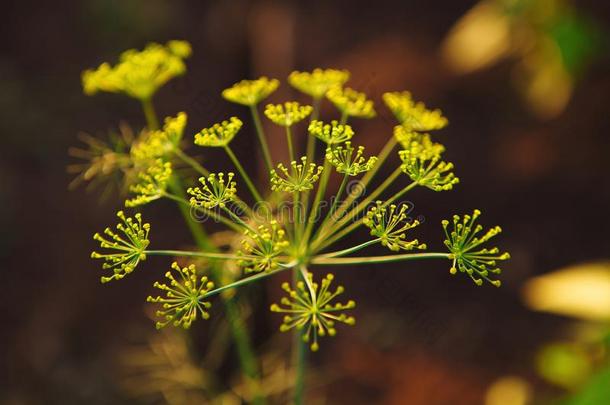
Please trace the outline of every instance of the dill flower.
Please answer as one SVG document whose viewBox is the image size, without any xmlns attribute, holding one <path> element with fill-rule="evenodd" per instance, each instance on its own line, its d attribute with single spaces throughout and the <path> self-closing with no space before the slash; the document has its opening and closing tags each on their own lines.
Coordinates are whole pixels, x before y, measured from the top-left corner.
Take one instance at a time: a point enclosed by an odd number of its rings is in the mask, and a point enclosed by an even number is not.
<svg viewBox="0 0 610 405">
<path fill-rule="evenodd" d="M 191 206 L 196 207 L 203 207 L 208 209 L 212 209 L 217 207 L 224 208 L 228 202 L 234 200 L 236 193 L 236 182 L 233 181 L 234 173 L 230 172 L 225 177 L 225 173 L 211 173 L 207 178 L 203 177 L 198 178 L 202 187 L 188 188 L 187 193 L 191 195 L 190 202 Z"/>
<path fill-rule="evenodd" d="M 289 127 L 310 115 L 313 109 L 310 105 L 305 105 L 301 106 L 298 102 L 286 102 L 283 104 L 268 104 L 265 109 L 264 113 L 271 121 L 280 126 Z"/>
<path fill-rule="evenodd" d="M 261 225 L 255 230 L 247 229 L 244 233 L 244 237 L 241 242 L 242 248 L 238 253 L 243 258 L 239 260 L 239 265 L 244 268 L 244 272 L 269 272 L 279 268 L 280 262 L 280 256 L 285 253 L 286 248 L 291 244 L 285 237 L 285 231 L 277 221 L 273 220 L 267 225 Z"/>
<path fill-rule="evenodd" d="M 194 143 L 200 146 L 213 147 L 224 147 L 229 144 L 242 127 L 243 123 L 238 117 L 231 117 L 230 119 L 214 124 L 212 127 L 203 129 L 195 135 Z"/>
<path fill-rule="evenodd" d="M 330 124 L 325 124 L 319 120 L 313 120 L 308 127 L 309 134 L 316 137 L 329 145 L 334 145 L 342 143 L 351 139 L 354 134 L 354 132 L 351 126 L 346 124 L 344 125 L 333 119 Z"/>
<path fill-rule="evenodd" d="M 423 103 L 414 101 L 410 92 L 405 91 L 403 92 L 388 92 L 383 94 L 382 98 L 386 105 L 402 125 L 409 129 L 417 131 L 428 131 L 441 129 L 448 125 L 448 120 L 444 117 L 439 109 L 431 110 L 427 109 Z"/>
<path fill-rule="evenodd" d="M 101 64 L 97 69 L 83 71 L 82 80 L 84 91 L 87 95 L 93 95 L 100 91 L 116 93 L 124 93 L 134 98 L 142 100 L 150 99 L 159 88 L 174 77 L 184 74 L 186 70 L 184 59 L 190 56 L 191 52 L 190 44 L 185 41 L 170 41 L 165 46 L 157 43 L 151 43 L 144 49 L 140 51 L 133 49 L 122 52 L 117 65 L 113 66 L 107 63 Z"/>
<path fill-rule="evenodd" d="M 222 97 L 231 102 L 251 107 L 257 105 L 262 100 L 266 98 L 278 88 L 280 82 L 276 79 L 270 79 L 264 76 L 254 80 L 243 80 L 222 91 Z"/>
<path fill-rule="evenodd" d="M 402 204 L 399 206 L 393 204 L 387 207 L 382 201 L 377 201 L 375 207 L 370 208 L 362 222 L 371 230 L 370 234 L 379 238 L 382 245 L 393 251 L 420 249 L 426 249 L 426 244 L 420 244 L 417 239 L 407 241 L 405 232 L 419 225 L 419 221 L 415 220 L 410 220 L 408 216 L 408 204 Z"/>
<path fill-rule="evenodd" d="M 203 301 L 206 295 L 214 286 L 213 282 L 209 281 L 207 277 L 198 277 L 195 265 L 192 264 L 187 267 L 181 268 L 175 261 L 170 267 L 180 276 L 175 278 L 171 271 L 165 272 L 165 276 L 169 281 L 169 285 L 164 283 L 155 282 L 153 286 L 158 289 L 165 292 L 165 297 L 158 296 L 156 297 L 148 296 L 147 301 L 153 303 L 157 303 L 161 304 L 161 308 L 155 314 L 164 320 L 157 321 L 155 326 L 159 329 L 171 323 L 175 326 L 181 326 L 186 329 L 190 327 L 192 323 L 199 316 L 203 319 L 208 319 L 209 315 L 208 311 L 211 306 L 211 302 Z"/>
<path fill-rule="evenodd" d="M 335 298 L 344 292 L 343 286 L 338 286 L 333 293 L 330 287 L 335 276 L 328 274 L 323 278 L 320 285 L 313 282 L 313 277 L 311 273 L 306 273 L 307 280 L 298 282 L 294 291 L 288 283 L 283 283 L 282 288 L 288 293 L 288 297 L 282 298 L 280 302 L 282 306 L 273 303 L 270 308 L 271 311 L 285 314 L 280 331 L 285 332 L 294 328 L 304 331 L 302 336 L 305 342 L 311 342 L 310 349 L 315 352 L 319 349 L 318 336 L 332 336 L 336 335 L 335 323 L 340 322 L 350 325 L 355 325 L 355 318 L 340 312 L 355 308 L 355 303 L 352 299 L 346 303 L 331 303 Z"/>
<path fill-rule="evenodd" d="M 459 183 L 459 178 L 454 175 L 451 171 L 454 167 L 452 163 L 441 160 L 441 155 L 444 150 L 442 145 L 430 141 L 429 136 L 424 136 L 420 142 L 416 141 L 411 142 L 407 147 L 399 152 L 399 156 L 402 161 L 401 170 L 411 178 L 417 184 L 431 189 L 435 191 L 442 191 L 451 190 L 455 184 Z"/>
<path fill-rule="evenodd" d="M 119 211 L 116 216 L 122 221 L 116 225 L 116 232 L 107 227 L 103 232 L 104 236 L 97 232 L 93 237 L 94 240 L 99 242 L 101 248 L 110 250 L 113 253 L 99 253 L 95 251 L 91 253 L 91 258 L 104 260 L 103 269 L 111 269 L 114 273 L 110 276 L 105 276 L 101 277 L 101 282 L 104 283 L 114 280 L 122 279 L 126 275 L 131 273 L 140 262 L 146 259 L 146 255 L 145 251 L 150 243 L 148 237 L 150 229 L 150 224 L 142 222 L 141 214 L 135 214 L 135 219 L 130 217 L 126 217 L 123 211 Z"/>
<path fill-rule="evenodd" d="M 355 176 L 361 173 L 371 170 L 377 161 L 377 157 L 373 156 L 367 160 L 363 155 L 364 150 L 364 146 L 359 146 L 357 150 L 351 146 L 351 142 L 347 141 L 344 145 L 340 145 L 333 148 L 329 146 L 326 151 L 326 159 L 336 168 L 337 172 L 351 176 Z M 354 151 L 356 152 L 354 156 Z"/>
<path fill-rule="evenodd" d="M 325 96 L 329 89 L 336 86 L 343 86 L 350 76 L 349 72 L 345 70 L 327 69 L 316 68 L 311 72 L 301 72 L 295 71 L 290 74 L 288 78 L 289 84 L 301 92 L 311 96 L 315 99 L 320 99 Z"/>
<path fill-rule="evenodd" d="M 274 191 L 299 192 L 313 189 L 315 183 L 319 179 L 320 175 L 323 170 L 323 166 L 318 166 L 314 163 L 308 163 L 307 157 L 300 157 L 300 164 L 296 161 L 292 161 L 290 165 L 290 170 L 281 163 L 277 165 L 277 171 L 274 169 L 271 170 L 270 175 L 271 189 Z"/>
<path fill-rule="evenodd" d="M 108 194 L 114 187 L 112 180 L 119 180 L 116 185 L 120 191 L 124 190 L 135 176 L 132 169 L 132 163 L 129 153 L 129 149 L 134 141 L 134 133 L 128 125 L 121 124 L 118 132 L 111 131 L 107 142 L 85 133 L 79 134 L 80 140 L 85 144 L 81 147 L 74 147 L 69 149 L 69 155 L 80 160 L 80 162 L 68 165 L 68 172 L 77 175 L 70 183 L 69 187 L 74 188 L 85 182 L 89 182 L 88 187 L 92 188 L 100 183 L 104 185 L 104 195 Z"/>
<path fill-rule="evenodd" d="M 451 274 L 455 274 L 459 271 L 466 274 L 478 285 L 482 285 L 483 279 L 498 287 L 502 284 L 500 280 L 493 280 L 489 278 L 491 274 L 500 274 L 501 270 L 497 265 L 497 261 L 507 260 L 511 257 L 508 252 L 501 253 L 497 247 L 478 249 L 482 245 L 501 232 L 501 228 L 497 226 L 488 230 L 485 234 L 479 235 L 483 228 L 480 224 L 474 224 L 482 212 L 475 210 L 472 215 L 465 215 L 461 217 L 457 215 L 453 215 L 452 228 L 451 232 L 447 229 L 450 223 L 448 220 L 443 220 L 442 224 L 446 237 L 445 243 L 451 254 L 453 262 L 450 271 Z"/>
<path fill-rule="evenodd" d="M 374 105 L 372 100 L 367 99 L 366 94 L 354 90 L 348 87 L 335 86 L 327 91 L 326 96 L 346 117 L 371 118 L 375 117 L 376 113 L 374 109 Z"/>
<path fill-rule="evenodd" d="M 125 201 L 125 207 L 133 207 L 145 204 L 163 197 L 165 191 L 172 174 L 172 166 L 170 162 L 165 162 L 160 159 L 158 159 L 142 173 L 141 171 L 138 175 L 140 181 L 130 187 L 130 191 L 137 195 L 133 198 L 129 199 Z"/>
<path fill-rule="evenodd" d="M 146 132 L 144 136 L 132 145 L 130 154 L 135 163 L 144 163 L 157 158 L 165 157 L 177 148 L 178 148 L 182 138 L 187 121 L 187 113 L 181 112 L 174 117 L 166 117 L 164 123 L 163 128 L 159 130 L 151 131 Z"/>
</svg>

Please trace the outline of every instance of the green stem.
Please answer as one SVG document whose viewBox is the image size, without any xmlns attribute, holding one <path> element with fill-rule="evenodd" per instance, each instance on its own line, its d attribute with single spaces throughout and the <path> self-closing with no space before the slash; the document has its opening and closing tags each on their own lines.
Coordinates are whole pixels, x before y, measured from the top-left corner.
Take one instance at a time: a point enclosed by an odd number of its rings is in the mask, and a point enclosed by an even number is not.
<svg viewBox="0 0 610 405">
<path fill-rule="evenodd" d="M 401 190 L 396 193 L 391 197 L 389 199 L 385 201 L 383 205 L 384 207 L 392 203 L 406 193 L 419 184 L 416 182 L 412 182 L 412 183 L 405 187 Z"/>
<path fill-rule="evenodd" d="M 201 210 L 205 213 L 211 217 L 216 221 L 223 223 L 226 226 L 230 228 L 239 233 L 243 230 L 233 222 L 213 211 L 202 207 L 198 207 L 195 209 Z M 163 196 L 172 200 L 180 204 L 183 204 L 192 208 L 189 202 L 185 199 L 175 195 L 165 192 L 167 193 L 163 193 Z"/>
<path fill-rule="evenodd" d="M 159 122 L 156 114 L 154 108 L 152 101 L 152 98 L 146 98 L 141 100 L 142 106 L 146 120 L 147 124 L 149 130 L 153 131 L 159 129 Z"/>
<path fill-rule="evenodd" d="M 378 238 L 371 240 L 363 243 L 343 250 L 332 252 L 317 256 L 317 257 L 322 258 L 330 258 L 344 256 L 348 254 L 356 252 L 369 246 L 377 243 L 382 239 Z"/>
<path fill-rule="evenodd" d="M 248 385 L 249 389 L 253 394 L 252 403 L 258 405 L 266 405 L 266 400 L 260 386 L 260 377 L 256 358 L 244 323 L 242 319 L 234 297 L 227 297 L 223 296 L 222 299 L 226 310 L 227 320 L 230 326 L 234 343 L 235 343 L 241 367 Z M 205 231 L 190 217 L 190 210 L 185 204 L 177 204 L 191 232 L 195 241 L 199 248 L 205 251 L 214 251 L 218 249 L 211 243 Z M 213 263 L 210 267 L 211 278 L 215 283 L 219 283 L 222 278 L 222 268 L 217 263 Z M 184 193 L 179 182 L 176 178 L 174 181 L 170 182 L 170 188 L 179 197 L 184 198 Z"/>
<path fill-rule="evenodd" d="M 241 367 L 248 385 L 253 395 L 252 403 L 256 405 L 266 405 L 266 400 L 262 393 L 259 381 L 260 377 L 256 360 L 249 338 L 247 331 L 233 297 L 229 298 L 223 297 L 223 301 L 226 309 L 227 319 L 231 329 L 233 339 L 236 345 Z M 213 251 L 217 249 L 210 241 L 207 235 L 200 225 L 191 219 L 190 208 L 183 204 L 177 204 L 184 219 L 195 241 L 199 248 L 205 251 Z M 158 129 L 158 122 L 151 99 L 147 99 L 142 101 L 144 111 L 149 129 L 154 130 Z M 186 200 L 184 192 L 178 178 L 174 177 L 169 183 L 169 188 L 180 198 Z M 211 267 L 211 276 L 217 283 L 221 278 L 221 270 L 215 262 Z"/>
<path fill-rule="evenodd" d="M 373 168 L 368 172 L 364 175 L 360 182 L 362 187 L 366 188 L 369 184 L 372 179 L 379 169 L 383 164 L 391 152 L 394 148 L 396 146 L 397 142 L 393 135 L 388 141 L 379 154 L 377 161 Z M 354 193 L 347 196 L 346 200 L 339 209 L 339 215 L 343 214 L 356 198 L 357 197 Z M 396 174 L 396 170 L 393 174 Z"/>
<path fill-rule="evenodd" d="M 335 210 L 346 186 L 348 178 L 349 178 L 348 174 L 345 174 L 338 191 L 335 197 L 332 205 L 325 218 L 321 223 L 321 224 L 313 238 L 314 241 L 322 230 L 330 224 L 328 223 L 333 223 L 337 222 L 336 215 L 333 216 L 333 213 Z"/>
<path fill-rule="evenodd" d="M 266 278 L 273 275 L 291 268 L 295 266 L 297 262 L 292 262 L 284 265 L 280 265 L 279 268 L 272 271 L 258 273 L 252 276 L 241 279 L 235 282 L 224 285 L 215 289 L 211 290 L 205 294 L 205 297 L 216 295 L 226 290 L 232 289 L 255 282 L 261 279 Z"/>
<path fill-rule="evenodd" d="M 230 158 L 242 177 L 246 183 L 248 188 L 254 197 L 257 202 L 261 203 L 263 200 L 260 194 L 256 188 L 254 184 L 244 169 L 230 147 L 227 144 L 224 148 L 227 154 Z"/>
<path fill-rule="evenodd" d="M 307 133 L 307 139 L 306 154 L 308 163 L 313 162 L 315 157 L 315 153 L 316 137 L 311 134 Z M 314 98 L 312 103 L 313 105 L 313 109 L 310 120 L 310 124 L 313 121 L 318 119 L 321 99 L 319 98 Z"/>
<path fill-rule="evenodd" d="M 268 173 L 271 170 L 273 166 L 271 157 L 266 139 L 260 120 L 259 114 L 256 106 L 252 105 L 254 106 L 250 106 L 251 113 L 255 126 L 257 135 L 259 139 L 263 153 L 264 158 Z"/>
<path fill-rule="evenodd" d="M 303 405 L 304 401 L 305 374 L 306 364 L 306 344 L 303 338 L 304 330 L 295 327 L 293 334 L 293 344 L 294 342 L 293 354 L 295 373 L 294 398 L 294 405 Z M 307 283 L 307 286 L 310 287 L 309 280 L 306 275 L 306 269 L 301 266 L 293 269 L 293 289 L 297 290 L 297 283 L 302 280 Z M 316 298 L 315 293 L 310 290 L 314 304 Z"/>
<path fill-rule="evenodd" d="M 363 264 L 386 263 L 415 260 L 436 259 L 450 259 L 452 258 L 450 253 L 414 253 L 412 254 L 390 255 L 362 257 L 350 257 L 346 258 L 342 257 L 336 258 L 328 258 L 321 256 L 316 256 L 312 258 L 311 263 L 321 265 L 346 265 Z"/>
<path fill-rule="evenodd" d="M 290 126 L 286 126 L 286 136 L 288 147 L 290 162 L 295 161 L 295 157 L 292 139 L 292 136 Z"/>
<path fill-rule="evenodd" d="M 309 240 L 317 214 L 321 201 L 322 197 L 324 196 L 327 185 L 330 175 L 330 169 L 331 165 L 329 160 L 325 159 L 322 177 L 318 186 L 312 207 L 307 219 L 306 230 L 302 240 Z"/>
<path fill-rule="evenodd" d="M 229 254 L 209 252 L 186 251 L 174 250 L 145 250 L 143 253 L 147 255 L 156 256 L 162 256 L 185 257 L 195 257 L 211 259 L 226 260 L 232 260 L 247 259 L 247 256 L 241 256 Z"/>
<path fill-rule="evenodd" d="M 384 182 L 354 208 L 346 214 L 343 215 L 347 207 L 344 203 L 342 212 L 340 208 L 338 215 L 342 216 L 340 220 L 326 227 L 326 228 L 319 232 L 319 237 L 314 241 L 313 246 L 315 247 L 329 236 L 339 231 L 345 224 L 351 220 L 353 221 L 359 213 L 363 211 L 369 204 L 391 185 L 400 174 L 401 172 L 400 168 L 397 168 Z M 350 227 L 352 227 L 356 224 L 359 224 L 360 220 L 351 224 Z"/>
<path fill-rule="evenodd" d="M 348 114 L 344 111 L 341 112 L 340 125 L 345 125 L 347 122 L 348 118 Z"/>
<path fill-rule="evenodd" d="M 371 170 L 364 175 L 362 179 L 362 183 L 366 186 L 372 179 L 383 164 L 396 145 L 397 141 L 393 135 L 385 145 L 377 156 L 378 156 L 377 162 Z"/>
<path fill-rule="evenodd" d="M 183 152 L 179 147 L 175 147 L 173 151 L 175 155 L 189 165 L 196 171 L 201 175 L 205 177 L 209 176 L 210 172 L 195 160 Z"/>
</svg>

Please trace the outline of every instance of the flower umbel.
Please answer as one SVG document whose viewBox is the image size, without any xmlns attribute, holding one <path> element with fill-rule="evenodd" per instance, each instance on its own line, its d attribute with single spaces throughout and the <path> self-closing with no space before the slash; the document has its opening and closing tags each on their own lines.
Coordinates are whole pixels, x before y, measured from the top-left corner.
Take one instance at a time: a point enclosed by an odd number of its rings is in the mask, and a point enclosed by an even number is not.
<svg viewBox="0 0 610 405">
<path fill-rule="evenodd" d="M 183 135 L 184 130 L 187 121 L 187 117 L 186 113 L 182 112 L 175 117 L 169 117 L 165 118 L 164 125 L 161 130 L 149 131 L 143 134 L 143 136 L 135 143 L 131 146 L 130 154 L 134 162 L 138 164 L 148 164 L 150 160 L 168 156 L 173 151 L 178 148 Z"/>
<path fill-rule="evenodd" d="M 403 92 L 392 92 L 384 93 L 382 97 L 385 103 L 395 116 L 400 123 L 408 129 L 418 131 L 430 131 L 444 128 L 448 124 L 448 120 L 443 116 L 441 111 L 437 109 L 433 110 L 428 110 L 423 103 L 414 101 L 410 92 L 405 91 Z"/>
<path fill-rule="evenodd" d="M 183 60 L 190 56 L 191 51 L 190 44 L 185 41 L 171 41 L 164 45 L 153 43 L 149 44 L 144 50 L 140 51 L 133 49 L 123 52 L 117 65 L 111 66 L 107 63 L 103 63 L 95 70 L 85 70 L 82 75 L 82 84 L 87 95 L 93 95 L 100 91 L 119 93 L 124 93 L 132 97 L 142 100 L 150 99 L 158 89 L 171 79 L 185 73 L 186 67 Z"/>
<path fill-rule="evenodd" d="M 209 128 L 205 128 L 195 135 L 194 143 L 200 146 L 211 147 L 223 147 L 229 144 L 242 127 L 243 123 L 238 117 L 232 117 L 229 119 L 215 124 Z"/>
<path fill-rule="evenodd" d="M 416 239 L 410 241 L 406 240 L 406 234 L 405 232 L 419 225 L 419 221 L 415 220 L 409 220 L 408 214 L 409 208 L 407 204 L 402 204 L 399 206 L 393 204 L 387 207 L 380 201 L 376 201 L 376 206 L 370 209 L 363 220 L 364 224 L 371 229 L 370 234 L 379 238 L 382 245 L 393 251 L 419 249 L 421 250 L 426 249 L 426 244 L 421 243 Z"/>
<path fill-rule="evenodd" d="M 289 283 L 283 283 L 282 288 L 288 293 L 288 297 L 282 298 L 280 302 L 282 306 L 273 303 L 270 307 L 271 311 L 285 314 L 280 331 L 285 332 L 294 328 L 304 330 L 302 337 L 305 342 L 311 342 L 310 347 L 313 352 L 319 350 L 318 337 L 327 335 L 332 336 L 336 335 L 335 323 L 340 322 L 350 325 L 355 325 L 355 318 L 341 312 L 355 308 L 355 303 L 352 299 L 346 303 L 331 303 L 335 298 L 344 292 L 344 287 L 338 286 L 333 293 L 329 288 L 334 278 L 331 273 L 321 280 L 321 286 L 313 282 L 313 277 L 311 273 L 306 273 L 307 280 L 298 282 L 295 289 L 290 288 Z"/>
<path fill-rule="evenodd" d="M 225 178 L 225 173 L 211 173 L 207 178 L 203 177 L 198 178 L 201 184 L 201 187 L 188 188 L 187 193 L 191 195 L 190 202 L 191 206 L 212 209 L 217 207 L 224 208 L 228 202 L 234 200 L 236 192 L 236 182 L 232 181 L 235 173 L 229 172 Z"/>
<path fill-rule="evenodd" d="M 453 216 L 453 224 L 451 232 L 447 229 L 450 223 L 448 220 L 443 220 L 442 224 L 446 237 L 445 244 L 451 253 L 453 262 L 450 271 L 451 274 L 456 274 L 458 270 L 469 275 L 470 278 L 478 285 L 483 284 L 483 279 L 498 287 L 502 284 L 500 280 L 493 280 L 489 278 L 491 274 L 500 274 L 501 270 L 497 265 L 497 261 L 510 259 L 510 256 L 508 252 L 501 253 L 497 247 L 489 248 L 484 248 L 475 250 L 501 232 L 501 228 L 497 226 L 488 230 L 485 234 L 479 235 L 483 228 L 480 224 L 474 225 L 481 212 L 475 209 L 472 215 L 465 215 L 461 217 L 457 215 Z"/>
<path fill-rule="evenodd" d="M 401 170 L 411 178 L 417 184 L 431 189 L 435 191 L 442 191 L 451 190 L 455 184 L 459 183 L 459 178 L 454 175 L 451 171 L 455 167 L 449 162 L 441 161 L 441 154 L 444 150 L 443 146 L 439 144 L 431 142 L 428 136 L 425 136 L 418 141 L 413 141 L 404 149 L 399 152 L 399 156 L 402 161 Z"/>
<path fill-rule="evenodd" d="M 303 156 L 300 159 L 301 164 L 296 161 L 292 161 L 288 169 L 281 163 L 277 165 L 277 171 L 272 168 L 270 175 L 271 189 L 274 191 L 299 192 L 313 189 L 315 182 L 319 180 L 320 175 L 323 170 L 323 166 L 318 166 L 314 163 L 308 163 L 307 158 Z"/>
<path fill-rule="evenodd" d="M 125 207 L 133 207 L 149 203 L 162 197 L 165 191 L 172 174 L 172 166 L 170 162 L 165 162 L 160 159 L 158 159 L 142 173 L 141 171 L 138 175 L 140 181 L 130 187 L 130 191 L 137 195 L 133 198 L 129 199 L 125 201 Z"/>
<path fill-rule="evenodd" d="M 374 107 L 373 101 L 368 99 L 365 93 L 358 92 L 348 87 L 335 86 L 326 92 L 326 97 L 345 115 L 349 117 L 368 118 L 374 118 L 376 114 Z"/>
<path fill-rule="evenodd" d="M 222 91 L 222 97 L 231 102 L 248 106 L 254 106 L 267 97 L 276 90 L 279 85 L 279 81 L 276 79 L 269 79 L 265 76 L 255 80 L 243 80 L 235 84 L 231 87 Z"/>
<path fill-rule="evenodd" d="M 246 230 L 242 242 L 242 250 L 237 253 L 244 258 L 239 260 L 239 265 L 244 268 L 244 272 L 267 272 L 275 270 L 279 267 L 280 263 L 279 256 L 285 253 L 286 248 L 289 246 L 289 242 L 285 239 L 285 232 L 277 221 L 273 220 L 267 225 L 261 225 L 255 230 Z"/>
<path fill-rule="evenodd" d="M 195 265 L 191 265 L 181 268 L 175 261 L 170 268 L 180 275 L 177 279 L 170 271 L 166 272 L 165 276 L 169 281 L 169 285 L 164 283 L 155 282 L 153 286 L 164 292 L 165 296 L 147 297 L 147 302 L 157 303 L 161 303 L 161 308 L 155 314 L 164 320 L 156 322 L 157 330 L 171 323 L 175 326 L 181 326 L 186 329 L 190 327 L 192 323 L 199 316 L 203 319 L 208 319 L 209 315 L 208 311 L 211 306 L 210 302 L 204 301 L 207 292 L 213 288 L 214 284 L 205 277 L 198 277 Z"/>
<path fill-rule="evenodd" d="M 150 224 L 142 222 L 141 214 L 135 214 L 135 219 L 124 215 L 123 211 L 118 211 L 117 216 L 122 221 L 116 227 L 117 231 L 113 231 L 109 228 L 106 228 L 103 233 L 105 237 L 98 233 L 93 236 L 93 239 L 99 242 L 102 249 L 108 249 L 114 253 L 104 253 L 92 252 L 91 257 L 95 259 L 101 259 L 105 261 L 102 267 L 104 269 L 112 269 L 113 273 L 111 276 L 105 276 L 101 277 L 101 282 L 104 283 L 114 280 L 122 279 L 126 275 L 131 273 L 140 262 L 146 259 L 146 255 L 145 251 L 150 243 L 148 237 L 150 229 Z"/>
<path fill-rule="evenodd" d="M 315 120 L 310 123 L 308 130 L 311 137 L 311 134 L 329 145 L 334 145 L 342 143 L 351 139 L 354 133 L 350 125 L 343 125 L 334 119 L 330 124 L 325 124 L 319 120 Z"/>
<path fill-rule="evenodd" d="M 351 142 L 347 141 L 344 145 L 340 145 L 335 147 L 328 147 L 326 151 L 326 159 L 336 168 L 337 172 L 351 176 L 355 176 L 361 173 L 371 170 L 377 161 L 377 157 L 373 156 L 367 160 L 363 155 L 364 150 L 364 146 L 359 146 L 357 150 L 351 146 Z M 354 151 L 356 152 L 354 156 Z"/>
<path fill-rule="evenodd" d="M 313 108 L 308 105 L 301 105 L 297 102 L 287 102 L 283 104 L 268 104 L 265 109 L 264 113 L 271 121 L 280 126 L 289 127 L 307 117 L 312 112 Z"/>
<path fill-rule="evenodd" d="M 331 88 L 337 86 L 341 86 L 348 80 L 350 75 L 348 71 L 344 70 L 328 69 L 321 69 L 317 68 L 310 72 L 301 72 L 295 71 L 290 74 L 288 78 L 289 84 L 298 90 L 316 99 L 320 99 L 325 96 L 326 92 Z"/>
</svg>

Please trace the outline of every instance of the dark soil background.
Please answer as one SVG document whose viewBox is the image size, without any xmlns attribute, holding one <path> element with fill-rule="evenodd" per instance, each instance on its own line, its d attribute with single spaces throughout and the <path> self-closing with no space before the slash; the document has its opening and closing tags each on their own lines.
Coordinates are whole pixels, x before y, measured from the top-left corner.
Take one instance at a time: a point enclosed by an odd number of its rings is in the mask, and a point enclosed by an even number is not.
<svg viewBox="0 0 610 405">
<path fill-rule="evenodd" d="M 99 202 L 99 193 L 68 189 L 68 147 L 78 144 L 79 131 L 102 135 L 125 120 L 137 128 L 144 123 L 137 102 L 111 93 L 89 98 L 81 93 L 80 71 L 115 59 L 122 50 L 176 38 L 191 41 L 194 50 L 186 76 L 173 81 L 156 95 L 157 110 L 162 117 L 184 110 L 189 114 L 188 135 L 233 113 L 247 118 L 247 111 L 222 101 L 220 91 L 238 80 L 267 74 L 284 82 L 271 101 L 297 97 L 284 80 L 291 71 L 325 67 L 345 68 L 352 72 L 351 86 L 373 97 L 381 117 L 372 121 L 353 121 L 359 141 L 372 151 L 380 149 L 394 125 L 379 96 L 385 91 L 407 89 L 429 105 L 443 109 L 451 124 L 435 138 L 444 143 L 462 181 L 455 190 L 444 194 L 418 189 L 408 197 L 425 220 L 417 236 L 434 248 L 442 248 L 441 219 L 480 208 L 484 225 L 501 224 L 504 230 L 497 242 L 514 256 L 505 266 L 502 289 L 474 286 L 466 277 L 450 277 L 448 263 L 438 262 L 336 269 L 335 273 L 358 303 L 358 326 L 342 329 L 335 339 L 327 339 L 313 359 L 315 366 L 339 376 L 325 387 L 332 404 L 480 404 L 486 387 L 497 377 L 511 373 L 533 378 L 532 357 L 541 343 L 562 333 L 564 318 L 530 312 L 522 303 L 519 290 L 527 278 L 572 264 L 607 258 L 610 253 L 610 61 L 603 51 L 580 77 L 567 109 L 555 119 L 543 120 L 530 113 L 511 82 L 511 59 L 467 76 L 455 76 L 442 65 L 438 48 L 453 23 L 473 5 L 473 1 L 435 0 L 426 1 L 276 2 L 238 0 L 225 2 L 140 0 L 121 1 L 73 0 L 58 2 L 24 1 L 3 3 L 0 33 L 0 310 L 0 404 L 92 404 L 153 403 L 159 399 L 133 399 L 121 390 L 113 358 L 124 344 L 157 333 L 146 315 L 144 299 L 168 263 L 150 259 L 136 275 L 108 286 L 99 284 L 99 264 L 89 260 L 93 233 L 112 223 L 122 199 Z M 166 247 L 189 243 L 172 205 L 163 203 L 144 209 Z M 264 351 L 280 320 L 267 312 L 268 296 L 278 296 L 278 280 L 266 283 L 251 321 L 259 351 Z M 254 173 L 262 166 L 251 157 L 257 141 L 249 127 L 234 142 L 235 149 Z M 606 1 L 576 1 L 577 7 L 607 27 L 610 9 Z M 207 328 L 199 322 L 193 327 L 204 348 Z M 235 363 L 230 358 L 220 372 L 229 376 Z M 334 111 L 326 107 L 322 116 L 330 119 Z"/>
</svg>

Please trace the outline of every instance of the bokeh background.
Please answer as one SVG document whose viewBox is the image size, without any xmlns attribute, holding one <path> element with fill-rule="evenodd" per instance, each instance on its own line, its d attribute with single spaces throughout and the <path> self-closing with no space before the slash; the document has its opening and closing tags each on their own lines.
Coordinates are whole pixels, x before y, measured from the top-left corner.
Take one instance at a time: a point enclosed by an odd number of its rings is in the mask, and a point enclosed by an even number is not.
<svg viewBox="0 0 610 405">
<path fill-rule="evenodd" d="M 578 277 L 591 268 L 607 275 L 610 256 L 610 64 L 608 38 L 610 3 L 599 1 L 522 0 L 485 2 L 444 0 L 326 2 L 101 0 L 51 2 L 25 1 L 3 3 L 0 31 L 0 286 L 0 404 L 239 403 L 235 359 L 223 336 L 213 339 L 223 322 L 195 324 L 191 334 L 155 331 L 144 299 L 168 263 L 150 259 L 135 276 L 104 287 L 99 282 L 99 264 L 89 260 L 93 233 L 112 223 L 122 200 L 114 193 L 101 200 L 101 190 L 69 189 L 69 147 L 79 145 L 77 134 L 81 131 L 104 138 L 123 121 L 138 129 L 145 123 L 137 102 L 117 95 L 84 96 L 80 84 L 80 71 L 115 59 L 123 49 L 183 38 L 194 46 L 187 75 L 170 82 L 154 99 L 161 116 L 184 110 L 190 115 L 187 135 L 230 115 L 246 112 L 221 100 L 220 91 L 241 79 L 265 75 L 284 80 L 291 71 L 325 66 L 351 70 L 350 85 L 375 99 L 379 119 L 353 122 L 359 141 L 373 151 L 382 147 L 395 124 L 379 98 L 384 91 L 411 90 L 416 98 L 443 110 L 451 125 L 437 135 L 463 182 L 448 194 L 417 189 L 409 198 L 425 221 L 419 235 L 433 247 L 442 248 L 441 218 L 481 208 L 484 225 L 501 224 L 505 232 L 497 240 L 514 257 L 505 267 L 502 289 L 475 286 L 465 277 L 450 277 L 447 262 L 337 269 L 335 273 L 358 303 L 358 324 L 325 341 L 320 352 L 311 357 L 309 403 L 356 404 L 520 404 L 583 400 L 582 395 L 601 395 L 608 380 L 608 352 L 601 343 L 609 321 L 608 290 L 595 290 L 599 300 L 589 304 L 587 290 L 579 290 L 571 315 L 533 311 L 542 304 L 535 292 L 523 295 L 532 278 L 572 265 L 576 279 L 567 285 L 588 285 Z M 288 401 L 282 394 L 289 384 L 289 337 L 276 335 L 279 319 L 266 309 L 280 291 L 277 279 L 252 291 L 249 324 L 270 385 L 277 388 L 277 403 Z M 189 238 L 170 203 L 145 208 L 159 234 L 159 246 L 188 246 Z M 254 133 L 246 130 L 234 141 L 235 149 L 252 172 L 262 173 L 252 151 L 256 146 Z M 269 101 L 300 98 L 285 82 Z M 221 166 L 220 156 L 191 149 L 192 153 Z M 587 404 L 610 403 L 609 397 L 589 396 Z M 274 142 L 274 156 L 282 157 L 283 144 Z M 334 113 L 328 104 L 321 115 L 329 120 Z M 572 296 L 569 288 L 560 290 L 559 297 Z"/>
</svg>

